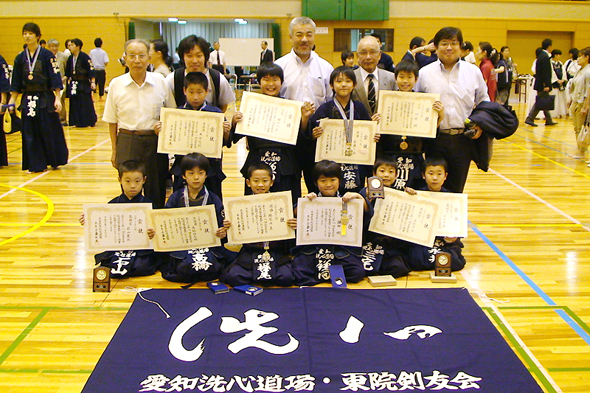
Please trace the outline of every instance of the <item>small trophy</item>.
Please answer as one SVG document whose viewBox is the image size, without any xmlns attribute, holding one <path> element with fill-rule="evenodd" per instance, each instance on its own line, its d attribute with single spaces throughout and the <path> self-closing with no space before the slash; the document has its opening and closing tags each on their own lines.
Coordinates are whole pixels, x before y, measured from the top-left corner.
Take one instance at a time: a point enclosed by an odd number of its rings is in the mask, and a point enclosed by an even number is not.
<svg viewBox="0 0 590 393">
<path fill-rule="evenodd" d="M 370 200 L 378 198 L 384 198 L 384 186 L 382 178 L 377 176 L 374 176 L 367 179 L 367 196 Z"/>
<path fill-rule="evenodd" d="M 98 266 L 93 271 L 93 292 L 110 292 L 111 288 L 110 268 L 102 266 Z"/>
<path fill-rule="evenodd" d="M 457 282 L 456 276 L 452 273 L 451 268 L 451 254 L 444 252 L 440 252 L 435 255 L 435 271 L 430 273 L 431 282 L 435 283 L 440 282 L 449 283 L 453 283 Z"/>
</svg>

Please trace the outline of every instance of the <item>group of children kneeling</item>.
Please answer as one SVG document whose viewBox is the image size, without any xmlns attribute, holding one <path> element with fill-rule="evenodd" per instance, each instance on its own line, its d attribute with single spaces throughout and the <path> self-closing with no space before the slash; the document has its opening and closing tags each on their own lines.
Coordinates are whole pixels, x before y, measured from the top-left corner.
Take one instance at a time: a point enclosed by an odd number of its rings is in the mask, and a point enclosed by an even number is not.
<svg viewBox="0 0 590 393">
<path fill-rule="evenodd" d="M 218 196 L 209 191 L 205 183 L 210 167 L 209 160 L 201 153 L 191 153 L 182 158 L 180 166 L 185 185 L 170 196 L 165 208 L 173 208 L 215 205 L 218 228 L 216 236 L 222 239 L 222 246 L 163 253 L 151 250 L 129 251 L 107 251 L 95 256 L 96 262 L 111 269 L 111 275 L 115 278 L 150 275 L 160 270 L 163 278 L 171 281 L 191 284 L 219 279 L 232 286 L 251 284 L 275 286 L 309 286 L 330 280 L 329 266 L 342 265 L 346 280 L 352 283 L 360 282 L 366 275 L 392 275 L 397 278 L 406 275 L 413 270 L 434 270 L 434 257 L 439 252 L 451 253 L 451 266 L 453 271 L 462 269 L 466 263 L 461 251 L 463 245 L 459 238 L 437 237 L 433 247 L 425 247 L 368 231 L 375 201 L 368 198 L 365 189 L 340 195 L 339 188 L 342 181 L 342 172 L 340 164 L 326 160 L 316 163 L 312 172 L 313 180 L 319 191 L 307 194 L 304 198 L 333 197 L 342 198 L 343 202 L 361 198 L 364 202 L 364 244 L 363 248 L 325 244 L 309 246 L 295 246 L 294 240 L 285 240 L 244 244 L 238 253 L 225 248 L 227 229 L 233 224 L 225 219 L 222 202 Z M 123 193 L 108 203 L 151 203 L 141 192 L 146 179 L 144 166 L 141 162 L 130 159 L 119 166 L 119 180 Z M 249 166 L 246 176 L 246 183 L 253 194 L 269 193 L 274 181 L 272 168 L 262 161 Z M 444 159 L 425 159 L 422 171 L 426 186 L 424 190 L 434 192 L 444 192 L 443 184 L 447 175 L 447 166 Z M 385 187 L 393 187 L 397 173 L 396 162 L 386 158 L 378 158 L 374 165 L 372 175 L 381 177 Z M 294 206 L 294 218 L 286 223 L 293 229 L 297 228 L 297 206 Z M 147 233 L 152 239 L 156 232 L 150 228 Z M 415 194 L 415 190 L 406 188 L 406 193 Z M 84 224 L 83 214 L 79 221 Z"/>
</svg>

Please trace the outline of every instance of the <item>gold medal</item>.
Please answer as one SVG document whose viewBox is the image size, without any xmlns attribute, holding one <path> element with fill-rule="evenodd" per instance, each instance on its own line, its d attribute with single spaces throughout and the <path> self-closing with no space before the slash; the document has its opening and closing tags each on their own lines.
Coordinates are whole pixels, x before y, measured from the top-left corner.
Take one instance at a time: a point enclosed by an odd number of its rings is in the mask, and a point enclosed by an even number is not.
<svg viewBox="0 0 590 393">
<path fill-rule="evenodd" d="M 31 73 L 30 73 L 27 78 L 30 80 L 33 80 L 34 78 L 33 74 Z"/>
<path fill-rule="evenodd" d="M 408 143 L 406 141 L 407 136 L 406 138 L 406 136 L 402 136 L 402 142 L 400 144 L 400 149 L 402 150 L 406 150 L 408 147 Z"/>
<path fill-rule="evenodd" d="M 351 147 L 351 143 L 346 143 L 346 148 L 345 155 L 347 156 L 351 156 L 353 155 L 353 151 Z"/>
<path fill-rule="evenodd" d="M 270 253 L 266 250 L 265 251 L 262 255 L 262 258 L 261 258 L 263 262 L 270 262 L 271 258 L 271 257 Z"/>
</svg>

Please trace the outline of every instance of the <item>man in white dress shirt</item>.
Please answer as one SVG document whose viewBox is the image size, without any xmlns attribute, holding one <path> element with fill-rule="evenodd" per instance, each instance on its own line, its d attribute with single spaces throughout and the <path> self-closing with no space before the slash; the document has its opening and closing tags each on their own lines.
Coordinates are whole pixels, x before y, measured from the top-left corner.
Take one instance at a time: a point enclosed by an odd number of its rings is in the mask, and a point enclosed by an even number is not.
<svg viewBox="0 0 590 393">
<path fill-rule="evenodd" d="M 213 46 L 214 50 L 211 53 L 209 58 L 210 64 L 209 66 L 223 74 L 226 74 L 226 54 L 220 50 L 220 46 L 219 42 L 214 42 Z"/>
<path fill-rule="evenodd" d="M 315 109 L 332 98 L 332 90 L 329 84 L 329 79 L 333 69 L 332 65 L 313 51 L 315 40 L 315 31 L 316 25 L 314 21 L 307 17 L 295 17 L 289 25 L 289 33 L 293 46 L 290 52 L 274 62 L 284 70 L 284 80 L 281 91 L 281 96 L 288 99 L 305 102 L 310 102 L 315 105 Z M 301 154 L 298 155 L 299 164 L 302 170 L 308 190 L 316 188 L 310 175 L 315 162 L 315 151 L 311 143 L 307 143 L 303 146 L 299 146 Z"/>
<path fill-rule="evenodd" d="M 477 129 L 477 133 L 470 139 L 464 135 L 465 129 L 465 121 L 470 115 L 474 107 L 482 101 L 489 101 L 486 85 L 481 72 L 477 66 L 460 60 L 463 39 L 461 30 L 453 27 L 446 27 L 438 31 L 434 38 L 438 60 L 422 68 L 414 90 L 418 92 L 435 93 L 440 94 L 440 101 L 444 104 L 445 116 L 440 123 L 436 140 L 428 140 L 425 144 L 426 157 L 437 156 L 444 158 L 448 164 L 448 177 L 443 186 L 453 192 L 463 192 L 471 161 L 474 156 L 475 145 L 473 140 L 481 136 L 481 129 Z"/>
<path fill-rule="evenodd" d="M 164 107 L 175 108 L 176 106 L 172 92 L 163 76 L 158 73 L 147 72 L 149 61 L 149 45 L 141 40 L 134 39 L 127 42 L 125 46 L 125 60 L 130 72 L 113 79 L 110 84 L 104 111 L 103 120 L 109 123 L 109 130 L 112 147 L 111 163 L 116 168 L 126 160 L 135 159 L 145 163 L 147 180 L 144 186 L 145 195 L 150 198 L 156 207 L 163 207 L 165 200 L 165 179 L 168 169 L 168 159 L 167 155 L 157 153 L 158 137 L 154 130 L 155 124 L 159 121 L 160 109 Z"/>
</svg>

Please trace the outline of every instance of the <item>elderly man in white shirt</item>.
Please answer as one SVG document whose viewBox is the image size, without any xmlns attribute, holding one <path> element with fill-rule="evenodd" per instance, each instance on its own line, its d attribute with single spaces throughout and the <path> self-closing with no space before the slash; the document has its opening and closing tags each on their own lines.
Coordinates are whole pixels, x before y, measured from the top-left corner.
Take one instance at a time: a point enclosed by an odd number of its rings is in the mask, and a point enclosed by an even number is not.
<svg viewBox="0 0 590 393">
<path fill-rule="evenodd" d="M 289 33 L 293 46 L 290 52 L 274 62 L 284 70 L 284 80 L 281 91 L 281 96 L 288 99 L 305 102 L 311 102 L 317 108 L 332 98 L 332 90 L 329 84 L 330 75 L 334 69 L 332 65 L 313 51 L 315 40 L 315 31 L 316 25 L 314 21 L 307 17 L 295 17 L 289 25 Z M 303 173 L 308 190 L 316 188 L 311 178 L 311 171 L 315 162 L 315 152 L 308 147 L 314 145 L 307 143 L 299 149 L 298 161 Z"/>
<path fill-rule="evenodd" d="M 168 160 L 167 155 L 157 154 L 158 137 L 154 130 L 155 124 L 159 121 L 160 109 L 164 107 L 176 108 L 172 92 L 163 76 L 157 73 L 147 72 L 149 61 L 149 45 L 141 40 L 134 39 L 127 42 L 125 46 L 125 59 L 130 72 L 113 79 L 110 84 L 104 111 L 103 120 L 109 123 L 109 130 L 112 147 L 111 164 L 116 168 L 126 160 L 135 159 L 144 163 L 147 177 L 144 187 L 145 195 L 150 198 L 156 207 L 163 207 L 165 202 L 165 179 L 168 169 Z"/>
<path fill-rule="evenodd" d="M 482 132 L 480 128 L 471 139 L 463 135 L 465 131 L 465 121 L 470 115 L 474 107 L 482 101 L 489 101 L 486 85 L 481 72 L 478 67 L 467 62 L 460 61 L 460 51 L 463 40 L 461 29 L 452 27 L 446 27 L 438 31 L 434 39 L 438 60 L 422 68 L 414 90 L 418 92 L 435 93 L 440 94 L 440 101 L 444 104 L 445 115 L 440 124 L 436 139 L 425 144 L 426 156 L 439 156 L 445 159 L 448 165 L 448 177 L 444 184 L 445 188 L 453 192 L 463 192 L 474 150 L 474 144 L 472 140 L 480 137 Z"/>
</svg>

